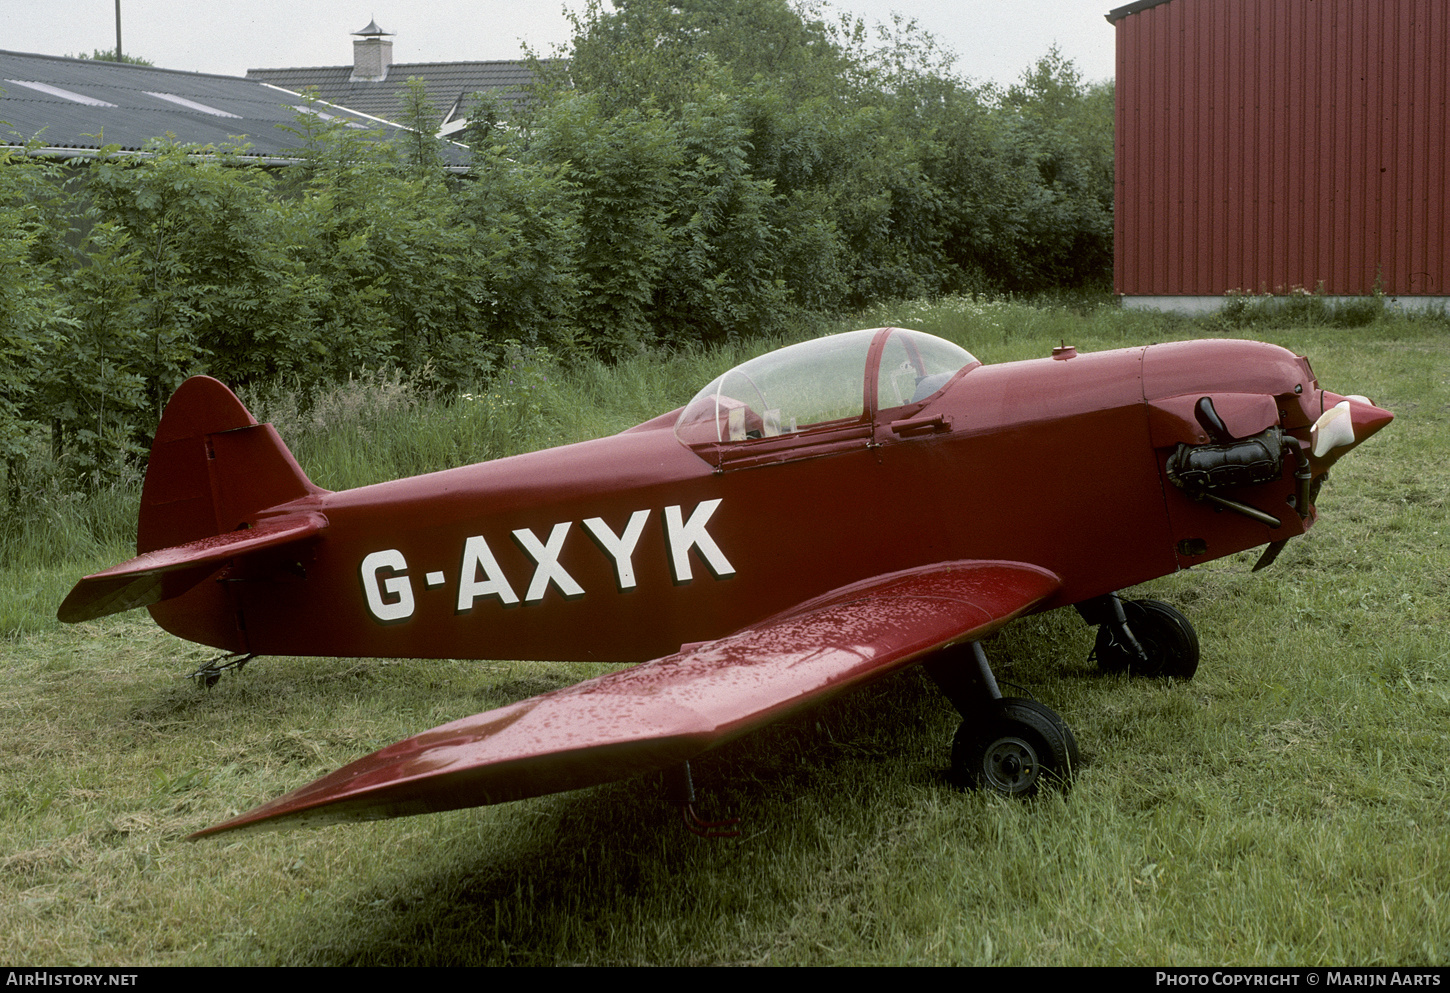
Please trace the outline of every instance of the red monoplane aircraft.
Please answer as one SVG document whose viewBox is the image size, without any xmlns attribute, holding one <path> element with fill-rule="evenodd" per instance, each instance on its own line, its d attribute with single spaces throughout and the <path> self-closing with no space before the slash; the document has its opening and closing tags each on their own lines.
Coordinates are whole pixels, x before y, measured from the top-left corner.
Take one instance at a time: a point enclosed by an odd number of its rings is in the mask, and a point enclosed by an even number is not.
<svg viewBox="0 0 1450 993">
<path fill-rule="evenodd" d="M 1018 616 L 1073 605 L 1098 631 L 1095 656 L 1103 668 L 1188 679 L 1198 664 L 1198 641 L 1186 618 L 1162 602 L 1120 600 L 1113 591 L 1265 543 L 1264 563 L 1315 521 L 1314 498 L 1332 463 L 1393 418 L 1365 398 L 1322 392 L 1306 360 L 1272 344 L 1234 340 L 1188 341 L 1080 355 L 1066 345 L 1041 359 L 985 366 L 960 347 L 920 332 L 888 327 L 841 334 L 778 350 L 729 370 L 681 408 L 612 437 L 335 493 L 312 485 L 270 425 L 258 423 L 222 383 L 202 376 L 185 381 L 169 403 L 155 438 L 140 508 L 137 558 L 79 581 L 58 612 L 71 622 L 145 605 L 168 632 L 234 654 L 200 673 L 208 678 L 255 655 L 584 660 L 645 663 L 421 733 L 199 835 L 245 827 L 374 819 L 494 803 L 598 784 L 653 770 L 686 770 L 689 758 L 848 688 L 921 661 L 964 717 L 951 750 L 957 775 L 1007 793 L 1031 793 L 1044 777 L 1069 778 L 1078 753 L 1070 729 L 1045 705 L 999 693 L 979 640 Z"/>
</svg>

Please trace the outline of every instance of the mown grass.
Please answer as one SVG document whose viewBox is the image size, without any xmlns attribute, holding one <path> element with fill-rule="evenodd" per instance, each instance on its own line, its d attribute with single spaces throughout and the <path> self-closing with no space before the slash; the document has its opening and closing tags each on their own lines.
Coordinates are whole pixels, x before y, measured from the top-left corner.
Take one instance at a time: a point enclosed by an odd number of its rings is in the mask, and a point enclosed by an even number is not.
<svg viewBox="0 0 1450 993">
<path fill-rule="evenodd" d="M 1302 323 L 1234 328 L 1088 306 L 1029 307 L 958 300 L 880 308 L 856 324 L 903 323 L 959 340 L 988 362 L 1041 354 L 1064 338 L 1083 350 L 1227 332 L 1272 340 L 1308 354 L 1327 388 L 1368 394 L 1398 414 L 1395 423 L 1343 462 L 1320 498 L 1321 524 L 1258 574 L 1252 552 L 1160 580 L 1141 591 L 1175 603 L 1197 624 L 1205 659 L 1192 683 L 1153 684 L 1098 675 L 1086 661 L 1093 635 L 1069 610 L 1022 620 L 988 646 L 1004 691 L 1036 694 L 1074 726 L 1085 764 L 1073 791 L 1018 803 L 953 789 L 945 775 L 955 714 L 920 672 L 908 671 L 695 762 L 703 815 L 743 817 L 741 838 L 703 842 L 682 830 L 655 782 L 642 780 L 492 808 L 313 831 L 243 835 L 190 845 L 182 837 L 421 729 L 589 676 L 599 667 L 530 663 L 262 658 L 205 692 L 183 678 L 207 653 L 163 634 L 140 612 L 62 628 L 52 611 L 75 577 L 125 556 L 125 493 L 48 509 L 51 533 L 10 540 L 0 578 L 7 627 L 0 723 L 0 959 L 31 964 L 1444 964 L 1450 957 L 1450 561 L 1446 496 L 1450 488 L 1450 339 L 1442 322 L 1386 319 L 1357 330 Z M 437 402 L 373 382 L 336 423 L 283 429 L 320 485 L 339 487 L 614 431 L 670 408 L 754 348 L 560 372 L 546 363 L 469 401 Z"/>
</svg>

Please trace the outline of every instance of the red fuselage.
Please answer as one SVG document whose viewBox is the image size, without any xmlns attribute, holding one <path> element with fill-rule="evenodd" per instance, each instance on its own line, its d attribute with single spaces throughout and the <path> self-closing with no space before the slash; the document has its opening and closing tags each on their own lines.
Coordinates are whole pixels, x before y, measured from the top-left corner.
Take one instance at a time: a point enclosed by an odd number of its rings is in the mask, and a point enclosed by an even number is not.
<svg viewBox="0 0 1450 993">
<path fill-rule="evenodd" d="M 255 515 L 253 524 L 305 510 L 325 515 L 327 527 L 312 541 L 235 562 L 205 591 L 150 608 L 168 631 L 230 650 L 293 655 L 642 661 L 722 636 L 826 592 L 866 578 L 938 562 L 973 559 L 1031 563 L 1061 576 L 1062 589 L 1039 609 L 1061 606 L 1149 580 L 1179 568 L 1301 533 L 1314 520 L 1295 511 L 1293 473 L 1230 495 L 1282 521 L 1278 528 L 1191 498 L 1165 481 L 1164 464 L 1177 446 L 1207 441 L 1191 413 L 1194 400 L 1211 395 L 1229 428 L 1242 437 L 1275 425 L 1304 440 L 1326 403 L 1305 360 L 1275 345 L 1204 340 L 968 368 L 925 401 L 878 411 L 870 388 L 863 417 L 821 431 L 689 446 L 681 442 L 670 414 L 612 437 L 342 492 L 314 494 Z"/>
</svg>

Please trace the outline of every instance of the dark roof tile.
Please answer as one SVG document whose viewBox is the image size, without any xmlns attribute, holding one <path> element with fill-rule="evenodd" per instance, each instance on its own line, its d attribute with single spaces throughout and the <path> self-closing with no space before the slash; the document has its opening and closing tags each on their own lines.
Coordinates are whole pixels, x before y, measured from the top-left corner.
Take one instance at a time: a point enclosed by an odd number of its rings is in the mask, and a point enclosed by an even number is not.
<svg viewBox="0 0 1450 993">
<path fill-rule="evenodd" d="M 318 98 L 396 122 L 403 117 L 403 93 L 410 77 L 424 81 L 430 101 L 439 112 L 439 124 L 446 123 L 450 108 L 457 104 L 466 113 L 472 94 L 483 92 L 491 93 L 507 107 L 514 106 L 525 100 L 535 76 L 527 63 L 516 61 L 486 61 L 482 62 L 400 63 L 389 66 L 386 78 L 380 81 L 354 80 L 351 66 L 266 69 L 249 69 L 246 78 L 271 83 L 298 91 L 315 87 Z"/>
<path fill-rule="evenodd" d="M 0 51 L 0 144 L 23 144 L 34 137 L 49 147 L 87 149 L 114 143 L 127 150 L 139 150 L 150 140 L 172 134 L 183 143 L 209 145 L 250 143 L 250 154 L 280 158 L 296 152 L 299 138 L 286 128 L 295 126 L 302 97 L 284 85 L 243 78 L 186 72 L 128 64 Z M 400 133 L 400 129 L 363 109 L 328 100 L 335 106 L 320 109 L 378 133 Z M 447 157 L 455 164 L 466 162 L 466 150 L 453 146 Z M 84 97 L 84 103 L 65 94 Z"/>
</svg>

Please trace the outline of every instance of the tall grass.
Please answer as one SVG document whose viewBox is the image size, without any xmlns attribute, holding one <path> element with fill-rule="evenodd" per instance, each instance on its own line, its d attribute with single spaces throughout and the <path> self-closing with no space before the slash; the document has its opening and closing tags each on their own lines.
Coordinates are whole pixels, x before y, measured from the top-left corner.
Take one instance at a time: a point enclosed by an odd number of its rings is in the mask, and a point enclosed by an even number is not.
<svg viewBox="0 0 1450 993">
<path fill-rule="evenodd" d="M 1400 313 L 1375 300 L 1374 323 L 1346 335 L 1338 324 L 1314 325 L 1308 318 L 1335 311 L 1318 297 L 1308 296 L 1288 308 L 1245 297 L 1241 306 L 1200 320 L 1150 312 L 1120 310 L 1105 295 L 1055 293 L 1033 301 L 954 298 L 885 303 L 843 322 L 806 327 L 796 336 L 763 338 L 665 355 L 645 353 L 611 364 L 588 360 L 562 365 L 545 350 L 514 349 L 494 379 L 462 392 L 442 393 L 428 367 L 408 377 L 392 370 L 361 370 L 345 382 L 304 393 L 285 380 L 253 387 L 240 394 L 259 421 L 273 422 L 312 481 L 328 489 L 344 489 L 597 437 L 626 428 L 685 403 L 699 386 L 752 355 L 817 334 L 862 327 L 896 325 L 933 333 L 961 344 L 987 363 L 1041 356 L 1053 344 L 1068 342 L 1085 351 L 1197 336 L 1264 336 L 1310 353 L 1320 374 L 1339 372 L 1341 348 L 1353 350 L 1346 380 L 1367 393 L 1388 362 L 1428 388 L 1440 340 L 1450 326 L 1443 314 Z M 132 465 L 117 483 L 84 494 L 75 491 L 49 456 L 48 439 L 36 436 L 29 456 L 0 490 L 11 494 L 11 505 L 0 523 L 0 638 L 55 627 L 52 605 L 62 599 L 74 577 L 132 555 L 142 467 Z M 1408 336 L 1428 342 L 1417 351 L 1380 347 Z M 1368 367 L 1359 357 L 1363 348 L 1380 350 Z"/>
<path fill-rule="evenodd" d="M 1193 682 L 1157 684 L 1099 675 L 1087 662 L 1093 634 L 1068 610 L 1018 621 L 988 645 L 999 680 L 1040 697 L 1073 725 L 1085 763 L 1074 789 L 1019 803 L 954 789 L 945 774 L 956 715 L 919 671 L 911 670 L 704 757 L 694 764 L 702 814 L 743 817 L 741 838 L 706 842 L 687 834 L 648 778 L 503 806 L 315 831 L 248 835 L 190 846 L 181 837 L 424 728 L 590 676 L 601 667 L 504 662 L 260 659 L 206 692 L 182 679 L 207 653 L 163 634 L 140 612 L 62 629 L 51 620 L 58 595 L 39 593 L 38 568 L 68 581 L 110 562 L 127 495 L 35 502 L 31 520 L 56 524 L 8 540 L 0 576 L 6 608 L 34 588 L 41 603 L 12 610 L 0 696 L 0 959 L 23 964 L 1444 964 L 1450 956 L 1450 670 L 1444 630 L 1450 618 L 1450 463 L 1450 336 L 1442 322 L 1385 316 L 1359 330 L 1307 324 L 1243 328 L 1057 302 L 1044 306 L 955 300 L 882 307 L 852 323 L 912 325 L 957 340 L 989 362 L 1044 354 L 1063 339 L 1083 350 L 1194 336 L 1247 333 L 1307 353 L 1326 388 L 1366 393 L 1398 414 L 1395 423 L 1336 467 L 1315 529 L 1259 574 L 1251 552 L 1165 578 L 1138 592 L 1172 601 L 1197 624 L 1205 659 Z M 247 398 L 282 431 L 319 484 L 338 488 L 615 431 L 675 406 L 755 347 L 565 368 L 534 354 L 524 372 L 459 397 L 377 372 L 304 403 L 260 395 Z"/>
</svg>

